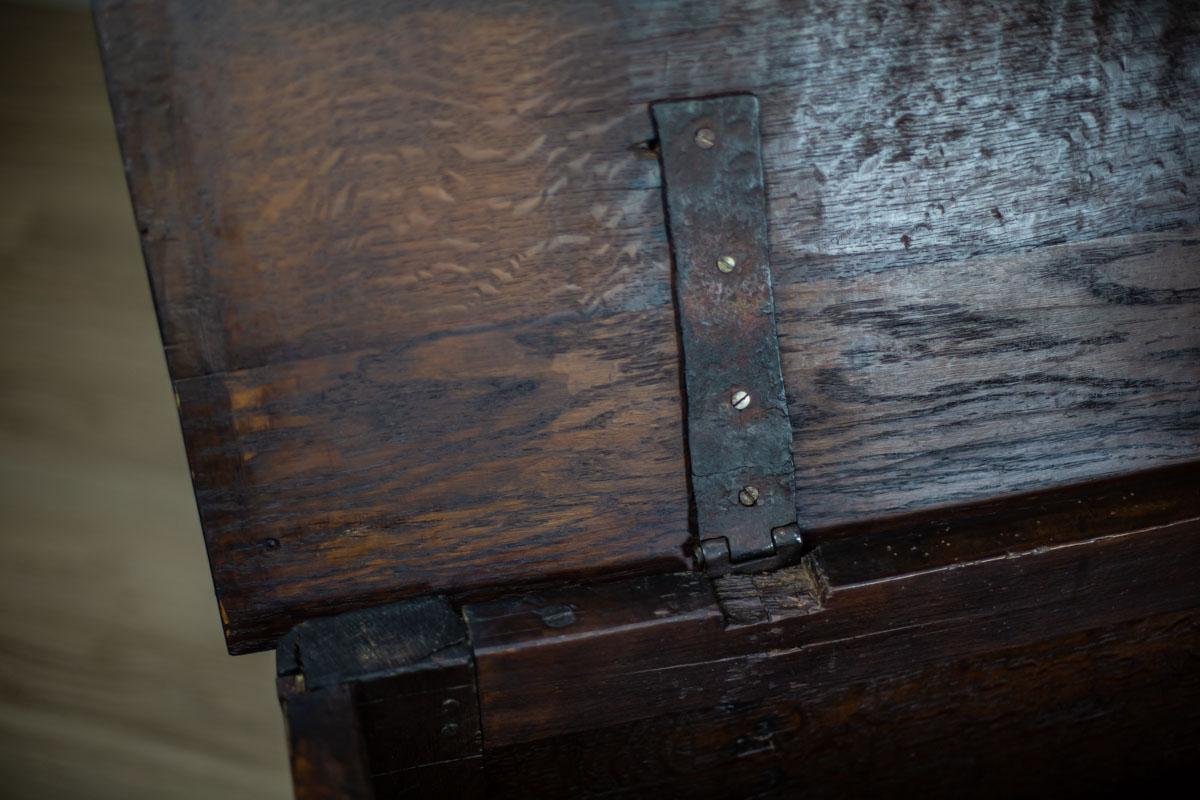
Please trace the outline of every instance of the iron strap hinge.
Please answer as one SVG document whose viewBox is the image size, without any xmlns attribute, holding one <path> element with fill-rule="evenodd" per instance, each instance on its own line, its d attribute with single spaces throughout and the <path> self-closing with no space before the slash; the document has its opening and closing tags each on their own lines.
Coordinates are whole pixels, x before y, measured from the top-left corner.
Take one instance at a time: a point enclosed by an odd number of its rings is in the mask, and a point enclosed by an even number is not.
<svg viewBox="0 0 1200 800">
<path fill-rule="evenodd" d="M 771 283 L 758 101 L 752 94 L 655 103 L 650 107 L 658 135 L 667 223 L 675 274 L 675 294 L 681 333 L 691 487 L 696 509 L 697 536 L 696 559 L 712 574 L 771 569 L 790 563 L 800 555 L 802 542 L 796 514 L 791 426 L 782 374 Z"/>
</svg>

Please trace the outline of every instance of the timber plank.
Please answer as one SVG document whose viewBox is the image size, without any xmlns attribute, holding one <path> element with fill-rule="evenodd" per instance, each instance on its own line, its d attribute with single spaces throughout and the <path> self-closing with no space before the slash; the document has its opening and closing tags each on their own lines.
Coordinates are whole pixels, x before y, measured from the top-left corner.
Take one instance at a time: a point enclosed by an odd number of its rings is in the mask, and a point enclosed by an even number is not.
<svg viewBox="0 0 1200 800">
<path fill-rule="evenodd" d="M 865 543 L 872 549 L 910 551 L 909 558 L 864 557 L 860 542 L 850 537 L 818 546 L 788 584 L 785 570 L 762 598 L 773 614 L 723 626 L 716 598 L 704 609 L 671 607 L 664 599 L 682 590 L 690 576 L 679 575 L 671 592 L 660 583 L 645 591 L 623 582 L 604 590 L 627 598 L 647 596 L 626 604 L 641 610 L 641 623 L 555 630 L 553 639 L 507 624 L 493 636 L 486 621 L 499 601 L 465 609 L 476 654 L 485 740 L 499 748 L 652 717 L 667 707 L 676 711 L 760 702 L 780 693 L 804 696 L 823 687 L 841 686 L 1008 647 L 1019 647 L 1052 637 L 1189 609 L 1200 603 L 1200 525 L 1195 463 L 1174 471 L 1187 499 L 1164 520 L 1162 502 L 1170 503 L 1180 486 L 1165 480 L 1155 495 L 1157 473 L 1128 483 L 1127 489 L 1155 496 L 1118 514 L 1124 498 L 1114 492 L 1097 517 L 1114 516 L 1110 530 L 1089 531 L 1088 516 L 1049 515 L 1042 526 L 1032 503 L 1020 538 L 1004 540 L 1001 523 L 975 540 L 980 548 L 936 553 L 921 525 L 898 529 L 895 536 Z M 563 588 L 527 601 L 530 606 L 576 604 L 575 616 L 584 619 L 596 590 L 582 595 Z M 1104 501 L 1103 489 L 1062 490 L 1063 505 Z M 746 589 L 733 577 L 740 601 Z M 717 580 L 718 596 L 731 578 Z M 597 660 L 597 651 L 617 655 Z"/>
<path fill-rule="evenodd" d="M 1200 679 L 1194 665 L 1200 654 L 1200 615 L 1193 609 L 1076 632 L 956 660 L 919 664 L 866 681 L 853 679 L 804 691 L 781 691 L 758 703 L 717 705 L 488 751 L 489 797 L 650 797 L 757 798 L 820 797 L 1087 797 L 1166 793 L 1189 776 L 1200 753 Z"/>
<path fill-rule="evenodd" d="M 280 696 L 287 720 L 289 747 L 296 800 L 373 800 L 374 796 L 365 766 L 366 745 L 354 699 L 355 688 L 351 685 L 336 685 L 317 692 L 308 693 L 285 690 Z"/>
<path fill-rule="evenodd" d="M 563 322 L 430 338 L 407 347 L 357 352 L 178 382 L 177 389 L 197 494 L 213 565 L 227 631 L 233 650 L 261 647 L 307 615 L 437 590 L 467 590 L 537 578 L 569 579 L 590 570 L 658 572 L 686 569 L 687 487 L 683 469 L 681 408 L 670 310 L 613 316 L 600 323 Z"/>
<path fill-rule="evenodd" d="M 997 13 L 970 3 L 860 7 L 829 2 L 814 10 L 757 14 L 737 2 L 716 10 L 700 2 L 622 11 L 588 2 L 561 3 L 532 13 L 524 3 L 461 2 L 394 6 L 313 1 L 283 14 L 275 3 L 219 2 L 195 5 L 137 0 L 99 5 L 119 126 L 135 164 L 134 189 L 150 196 L 137 204 L 146 242 L 171 254 L 148 253 L 173 354 L 173 376 L 182 377 L 362 347 L 407 329 L 430 331 L 544 315 L 639 308 L 670 303 L 657 162 L 636 146 L 653 137 L 647 107 L 654 100 L 749 89 L 761 96 L 773 258 L 858 255 L 877 270 L 1052 244 L 1196 225 L 1200 81 L 1194 78 L 1200 15 L 1134 2 L 1061 14 L 1028 2 Z M 198 324 L 209 324 L 212 341 L 175 341 Z M 700 70 L 701 55 L 756 54 L 715 59 Z"/>
<path fill-rule="evenodd" d="M 482 797 L 483 762 L 473 658 L 462 619 L 444 597 L 432 596 L 306 621 L 292 630 L 277 646 L 278 686 L 289 726 L 294 779 L 299 797 L 309 797 L 308 792 L 330 792 L 320 797 L 389 798 L 405 794 L 444 793 L 454 797 Z M 336 792 L 353 775 L 353 786 L 340 795 Z"/>
<path fill-rule="evenodd" d="M 854 258 L 780 265 L 776 303 L 794 435 L 799 517 L 803 527 L 824 528 L 941 504 L 961 503 L 1195 459 L 1200 446 L 1200 228 L 1120 237 L 949 262 L 928 261 L 871 274 Z"/>
</svg>

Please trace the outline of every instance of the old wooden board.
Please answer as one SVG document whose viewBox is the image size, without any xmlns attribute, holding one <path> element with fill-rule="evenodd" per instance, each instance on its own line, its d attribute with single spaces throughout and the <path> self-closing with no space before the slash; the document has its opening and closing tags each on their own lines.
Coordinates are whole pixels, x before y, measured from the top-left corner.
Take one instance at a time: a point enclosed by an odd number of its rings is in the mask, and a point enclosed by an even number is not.
<svg viewBox="0 0 1200 800">
<path fill-rule="evenodd" d="M 339 650 L 337 674 L 363 697 L 393 696 L 405 684 L 408 713 L 396 708 L 392 726 L 362 720 L 375 743 L 362 765 L 380 799 L 453 787 L 461 797 L 815 797 L 1093 796 L 1136 785 L 1146 789 L 1200 757 L 1200 502 L 1200 461 L 884 523 L 818 545 L 798 566 L 756 575 L 667 574 L 525 592 L 462 605 L 460 618 L 440 598 L 417 600 L 305 623 L 280 646 L 280 671 L 309 695 L 330 691 L 321 643 Z M 434 772 L 386 768 L 419 732 L 438 753 Z M 480 739 L 460 735 L 468 715 L 438 733 L 446 712 L 468 701 L 464 683 L 477 693 Z M 409 653 L 439 660 L 414 672 Z M 464 674 L 463 648 L 470 648 L 469 675 Z"/>
<path fill-rule="evenodd" d="M 926 663 L 866 680 L 815 684 L 809 691 L 788 689 L 760 702 L 730 703 L 494 750 L 487 761 L 489 798 L 574 797 L 634 798 L 657 797 L 721 798 L 858 797 L 994 798 L 1027 797 L 1085 798 L 1165 794 L 1191 776 L 1200 753 L 1200 680 L 1193 666 L 1200 653 L 1200 615 L 1195 608 L 1142 620 L 1113 624 L 963 658 Z M 792 666 L 799 674 L 810 665 L 796 661 Z"/>
<path fill-rule="evenodd" d="M 648 104 L 660 100 L 749 91 L 760 100 L 770 245 L 795 442 L 800 522 L 812 529 L 1190 458 L 1198 451 L 1196 233 L 1200 218 L 1200 21 L 1194 6 L 1180 3 L 856 4 L 485 2 L 407 3 L 101 0 L 96 11 L 112 94 L 231 650 L 263 648 L 299 618 L 428 591 L 462 593 L 523 582 L 687 568 L 688 504 L 669 256 Z"/>
<path fill-rule="evenodd" d="M 475 797 L 482 784 L 482 744 L 473 659 L 463 618 L 443 597 L 424 597 L 305 622 L 293 629 L 277 647 L 279 693 L 289 725 L 294 780 L 299 800 L 318 795 L 356 800 L 408 796 Z M 314 707 L 326 716 L 312 719 Z M 354 742 L 360 743 L 357 753 L 349 749 Z"/>
<path fill-rule="evenodd" d="M 711 587 L 703 577 L 662 576 L 647 584 L 612 583 L 582 591 L 572 587 L 466 606 L 478 668 L 485 741 L 498 747 L 633 722 L 664 713 L 767 700 L 775 691 L 805 694 L 824 684 L 841 685 L 1074 632 L 1200 605 L 1200 568 L 1192 563 L 1200 545 L 1200 462 L 1024 498 L 1019 506 L 996 508 L 986 505 L 882 527 L 875 535 L 820 544 L 801 566 L 762 576 L 726 576 Z M 574 625 L 555 627 L 539 624 L 538 608 L 570 606 Z M 749 596 L 766 612 L 756 616 L 744 611 Z M 966 533 L 961 546 L 943 534 Z M 600 652 L 621 653 L 620 658 L 594 658 Z M 1095 520 L 1080 509 L 1094 507 Z"/>
<path fill-rule="evenodd" d="M 1200 457 L 1200 229 L 1192 227 L 1172 232 L 1112 237 L 1078 244 L 1050 246 L 1010 254 L 903 265 L 881 272 L 861 271 L 865 260 L 839 258 L 793 266 L 795 281 L 779 290 L 780 327 L 795 439 L 799 516 L 806 527 L 835 526 L 945 503 L 965 502 Z"/>
<path fill-rule="evenodd" d="M 1022 497 L 1017 504 L 987 505 L 919 518 L 818 546 L 802 566 L 762 575 L 722 577 L 712 586 L 691 574 L 526 595 L 466 606 L 479 677 L 489 796 L 718 797 L 859 796 L 1091 796 L 1183 768 L 1200 756 L 1200 686 L 1193 668 L 1200 649 L 1200 572 L 1194 564 L 1200 542 L 1200 463 Z M 766 613 L 755 620 L 731 615 L 728 603 L 754 599 Z"/>
</svg>

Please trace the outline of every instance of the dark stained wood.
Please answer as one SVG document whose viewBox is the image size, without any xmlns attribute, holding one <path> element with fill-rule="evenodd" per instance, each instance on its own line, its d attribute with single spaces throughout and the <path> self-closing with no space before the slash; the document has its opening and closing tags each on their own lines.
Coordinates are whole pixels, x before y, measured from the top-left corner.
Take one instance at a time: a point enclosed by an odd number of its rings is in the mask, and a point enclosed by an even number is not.
<svg viewBox="0 0 1200 800">
<path fill-rule="evenodd" d="M 836 797 L 1089 796 L 1162 786 L 1200 756 L 1200 467 L 1194 462 L 1116 479 L 889 521 L 828 538 L 800 565 L 766 574 L 710 578 L 687 572 L 533 591 L 464 605 L 465 624 L 441 597 L 306 622 L 280 644 L 280 672 L 295 679 L 306 653 L 325 646 L 339 652 L 312 659 L 313 678 L 332 673 L 354 683 L 378 798 L 449 792 L 491 797 Z M 482 720 L 472 740 L 442 728 L 448 691 Z M 948 527 L 956 534 L 938 546 L 930 537 Z"/>
<path fill-rule="evenodd" d="M 687 501 L 675 333 L 655 158 L 627 150 L 633 140 L 610 132 L 617 123 L 649 126 L 644 108 L 597 113 L 596 98 L 606 79 L 579 64 L 569 78 L 558 63 L 577 46 L 551 15 L 543 22 L 514 18 L 481 3 L 472 10 L 326 3 L 279 7 L 251 3 L 101 2 L 96 9 L 113 100 L 185 433 L 230 650 L 264 648 L 292 624 L 311 615 L 425 592 L 603 571 L 630 572 L 686 569 Z"/>
<path fill-rule="evenodd" d="M 435 670 L 427 669 L 365 683 L 360 690 L 365 698 L 360 708 L 365 728 L 369 733 L 368 760 L 377 797 L 390 798 L 399 796 L 465 798 L 484 798 L 484 763 L 476 689 L 468 661 L 449 662 L 441 661 Z"/>
<path fill-rule="evenodd" d="M 355 690 L 351 685 L 336 685 L 317 692 L 296 691 L 290 679 L 280 679 L 280 697 L 287 723 L 289 750 L 296 800 L 374 800 L 374 794 L 366 768 L 363 735 L 353 697 Z"/>
<path fill-rule="evenodd" d="M 766 613 L 723 620 L 716 596 L 705 603 L 690 574 L 639 585 L 623 582 L 579 592 L 564 588 L 521 599 L 528 611 L 520 624 L 509 616 L 508 600 L 466 607 L 476 657 L 485 740 L 489 747 L 502 747 L 636 722 L 666 713 L 779 701 L 826 688 L 850 686 L 1079 632 L 1191 609 L 1200 603 L 1200 464 L 1183 467 L 1124 480 L 1124 493 L 1113 492 L 1113 485 L 1065 490 L 1027 502 L 1024 515 L 1006 516 L 1016 535 L 1004 537 L 1001 524 L 963 541 L 976 544 L 942 549 L 929 539 L 929 526 L 909 524 L 884 537 L 834 540 L 817 548 L 802 566 L 781 571 L 756 585 Z M 541 606 L 572 606 L 574 618 L 612 621 L 546 631 L 531 611 Z M 715 589 L 744 611 L 748 594 L 744 576 L 717 579 Z M 1071 506 L 1092 506 L 1082 514 L 1039 514 Z M 987 520 L 986 509 L 963 509 L 964 519 Z M 1091 519 L 1112 520 L 1091 530 Z M 680 593 L 699 599 L 679 604 Z M 1143 498 L 1127 505 L 1128 494 Z M 502 625 L 490 622 L 498 610 Z"/>
<path fill-rule="evenodd" d="M 824 528 L 940 504 L 966 502 L 1197 458 L 1200 445 L 1200 229 L 1193 227 L 1167 233 L 1150 233 L 959 260 L 918 262 L 873 273 L 859 257 L 809 260 L 782 267 L 776 298 L 794 431 L 799 515 L 803 527 Z"/>
<path fill-rule="evenodd" d="M 1194 43 L 1199 23 L 1193 9 L 1163 2 L 1051 9 L 1027 2 L 995 14 L 966 2 L 862 7 L 834 3 L 767 14 L 737 3 L 719 9 L 702 2 L 623 8 L 592 2 L 561 3 L 532 12 L 524 2 L 363 5 L 330 0 L 293 4 L 220 2 L 195 6 L 163 0 L 106 0 L 99 9 L 121 129 L 157 152 L 128 148 L 156 178 L 142 214 L 162 223 L 157 198 L 180 168 L 193 168 L 169 199 L 211 216 L 197 220 L 205 248 L 187 252 L 150 230 L 148 241 L 190 259 L 154 271 L 206 280 L 159 287 L 179 300 L 162 305 L 183 336 L 202 324 L 211 336 L 175 351 L 177 377 L 234 369 L 396 340 L 398 331 L 457 330 L 477 322 L 669 301 L 665 252 L 645 240 L 647 226 L 661 227 L 657 163 L 628 150 L 653 136 L 646 106 L 656 99 L 752 89 L 763 101 L 775 256 L 887 254 L 886 265 L 985 253 L 1195 224 L 1196 218 Z M 600 262 L 585 257 L 593 248 L 615 243 L 639 245 L 632 256 L 607 250 Z M 612 216 L 630 223 L 619 242 L 602 233 Z M 513 266 L 525 244 L 542 247 Z M 488 272 L 492 267 L 516 271 L 509 281 Z M 590 240 L 549 242 L 547 234 Z M 141 125 L 187 126 L 143 132 Z M 230 313 L 242 324 L 221 326 Z"/>
<path fill-rule="evenodd" d="M 212 562 L 227 628 L 266 642 L 275 635 L 280 624 L 370 600 L 381 603 L 402 594 L 437 589 L 470 589 L 507 582 L 569 578 L 597 569 L 658 572 L 685 569 L 688 500 L 671 310 L 614 315 L 591 323 L 569 321 L 439 337 L 404 347 L 335 355 L 176 383 L 208 544 L 229 557 Z M 645 344 L 656 339 L 668 344 L 651 350 Z"/>
<path fill-rule="evenodd" d="M 1200 222 L 1200 15 L 1190 3 L 920 4 L 599 3 L 404 3 L 100 0 L 96 12 L 112 96 L 231 650 L 261 649 L 306 616 L 428 593 L 686 568 L 687 503 L 669 261 L 648 103 L 746 90 L 760 99 L 772 258 L 795 437 L 800 521 L 813 529 L 1195 458 L 1198 440 L 1196 227 Z"/>
<path fill-rule="evenodd" d="M 415 599 L 341 615 L 336 626 L 326 618 L 316 618 L 296 626 L 279 644 L 277 650 L 277 671 L 281 674 L 303 674 L 305 690 L 310 691 L 356 680 L 365 675 L 391 673 L 449 652 L 457 652 L 467 641 L 466 627 L 443 597 L 434 596 Z"/>
<path fill-rule="evenodd" d="M 964 506 L 931 510 L 827 531 L 818 539 L 824 572 L 835 583 L 864 582 L 892 575 L 950 566 L 974 559 L 998 557 L 1038 547 L 1075 543 L 1141 528 L 1152 528 L 1200 516 L 1200 478 L 1196 461 L 1068 487 L 993 499 Z"/>
<path fill-rule="evenodd" d="M 721 705 L 488 751 L 489 798 L 652 797 L 726 798 L 857 797 L 1084 797 L 1170 794 L 1192 777 L 1200 751 L 1200 613 L 1193 609 L 1084 631 L 943 663 L 920 664 L 867 681 L 791 689 L 758 703 Z"/>
<path fill-rule="evenodd" d="M 937 3 L 482 2 L 401 3 L 98 0 L 95 17 L 229 647 L 234 653 L 277 645 L 298 797 L 696 797 L 1078 795 L 1115 789 L 1200 755 L 1200 176 L 1200 7 L 1183 2 Z M 651 103 L 735 92 L 757 97 L 780 346 L 795 441 L 797 516 L 813 549 L 800 564 L 769 574 L 711 578 L 689 570 L 689 511 L 678 339 Z"/>
<path fill-rule="evenodd" d="M 277 646 L 279 685 L 289 729 L 307 730 L 309 709 L 337 706 L 341 716 L 329 719 L 326 730 L 312 733 L 313 741 L 292 739 L 293 773 L 298 792 L 311 782 L 320 787 L 343 775 L 326 776 L 326 761 L 339 760 L 344 772 L 355 774 L 369 797 L 419 796 L 482 797 L 483 779 L 482 744 L 473 659 L 464 622 L 443 597 L 433 596 L 306 621 L 291 631 Z M 355 736 L 361 738 L 356 750 L 346 749 Z M 316 763 L 319 775 L 310 775 Z"/>
<path fill-rule="evenodd" d="M 620 630 L 647 642 L 656 642 L 669 649 L 674 639 L 669 629 L 676 625 L 707 627 L 720 622 L 721 616 L 714 603 L 715 596 L 709 580 L 698 574 L 683 573 L 651 576 L 622 581 L 567 587 L 528 593 L 464 606 L 464 615 L 469 627 L 472 646 L 477 650 L 503 649 L 513 643 L 557 642 L 566 638 L 573 639 Z"/>
</svg>

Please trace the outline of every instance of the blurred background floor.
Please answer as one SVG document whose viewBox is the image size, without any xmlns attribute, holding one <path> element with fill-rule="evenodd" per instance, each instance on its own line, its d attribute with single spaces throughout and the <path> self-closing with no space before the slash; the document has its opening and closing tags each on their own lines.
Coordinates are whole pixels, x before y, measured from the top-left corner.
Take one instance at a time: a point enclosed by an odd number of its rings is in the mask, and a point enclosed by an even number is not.
<svg viewBox="0 0 1200 800">
<path fill-rule="evenodd" d="M 87 11 L 47 10 L 0 4 L 0 798 L 269 798 L 290 796 L 282 721 L 274 696 L 273 655 L 226 656 L 171 394 L 121 168 L 91 24 Z"/>
</svg>

